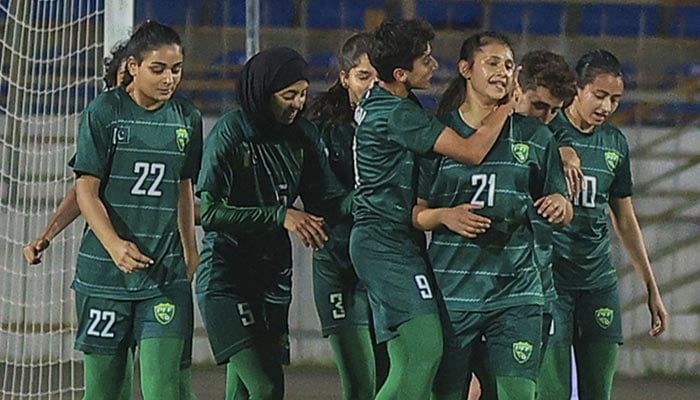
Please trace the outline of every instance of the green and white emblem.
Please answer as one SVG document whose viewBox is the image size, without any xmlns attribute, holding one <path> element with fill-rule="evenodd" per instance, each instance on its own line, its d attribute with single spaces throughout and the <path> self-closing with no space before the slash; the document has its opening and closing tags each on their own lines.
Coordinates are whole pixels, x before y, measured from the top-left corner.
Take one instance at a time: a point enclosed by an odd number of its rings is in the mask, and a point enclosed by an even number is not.
<svg viewBox="0 0 700 400">
<path fill-rule="evenodd" d="M 171 303 L 160 303 L 154 306 L 154 314 L 157 321 L 163 325 L 167 325 L 174 319 L 175 313 L 175 305 Z"/>
<path fill-rule="evenodd" d="M 519 364 L 523 364 L 528 361 L 531 357 L 533 352 L 533 345 L 527 342 L 522 341 L 513 343 L 512 348 L 514 358 Z"/>
<path fill-rule="evenodd" d="M 597 324 L 603 329 L 609 328 L 612 324 L 614 317 L 614 310 L 607 308 L 600 308 L 595 311 L 595 319 Z"/>
<path fill-rule="evenodd" d="M 618 165 L 619 164 L 620 158 L 619 154 L 613 151 L 608 151 L 604 153 L 604 156 L 606 164 L 610 171 L 614 171 Z"/>
<path fill-rule="evenodd" d="M 185 150 L 186 145 L 188 144 L 190 139 L 188 130 L 183 128 L 178 128 L 176 131 L 176 141 L 178 148 L 181 152 L 184 152 Z"/>
<path fill-rule="evenodd" d="M 529 145 L 522 143 L 515 143 L 511 145 L 512 153 L 516 160 L 521 163 L 525 163 L 527 161 L 529 154 Z"/>
</svg>

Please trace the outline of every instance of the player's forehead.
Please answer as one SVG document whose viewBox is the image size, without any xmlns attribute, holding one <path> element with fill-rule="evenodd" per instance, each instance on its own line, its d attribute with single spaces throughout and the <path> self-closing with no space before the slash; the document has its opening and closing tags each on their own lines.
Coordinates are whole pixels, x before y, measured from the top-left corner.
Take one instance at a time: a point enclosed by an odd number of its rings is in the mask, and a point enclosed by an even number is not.
<svg viewBox="0 0 700 400">
<path fill-rule="evenodd" d="M 525 92 L 525 94 L 531 102 L 538 102 L 547 103 L 551 107 L 559 107 L 563 104 L 564 100 L 557 97 L 553 95 L 550 89 L 542 85 L 538 85 L 533 88 L 527 89 Z"/>
</svg>

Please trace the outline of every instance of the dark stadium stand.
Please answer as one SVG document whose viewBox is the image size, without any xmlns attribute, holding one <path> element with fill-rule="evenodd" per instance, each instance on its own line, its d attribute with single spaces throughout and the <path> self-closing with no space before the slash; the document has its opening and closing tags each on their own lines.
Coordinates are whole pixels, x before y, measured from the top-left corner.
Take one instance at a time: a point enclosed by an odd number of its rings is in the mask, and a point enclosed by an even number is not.
<svg viewBox="0 0 700 400">
<path fill-rule="evenodd" d="M 579 23 L 578 33 L 582 35 L 597 36 L 604 35 L 633 37 L 641 34 L 644 36 L 652 36 L 656 35 L 659 22 L 659 7 L 651 5 L 619 4 L 586 4 L 581 7 Z"/>
<path fill-rule="evenodd" d="M 517 3 L 503 2 L 503 3 L 493 3 L 490 13 L 490 29 L 499 32 L 518 34 L 525 33 L 540 35 L 557 35 L 563 33 L 562 22 L 566 7 L 562 4 L 550 3 Z"/>
</svg>

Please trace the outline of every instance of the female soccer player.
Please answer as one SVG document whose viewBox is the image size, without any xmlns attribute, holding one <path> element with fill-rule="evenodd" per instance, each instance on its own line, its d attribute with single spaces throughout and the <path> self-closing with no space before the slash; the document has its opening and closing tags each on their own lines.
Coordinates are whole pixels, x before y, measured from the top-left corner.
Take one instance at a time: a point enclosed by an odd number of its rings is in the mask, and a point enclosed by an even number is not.
<svg viewBox="0 0 700 400">
<path fill-rule="evenodd" d="M 375 364 L 368 322 L 369 310 L 366 290 L 359 281 L 351 263 L 348 250 L 350 229 L 352 224 L 351 216 L 327 218 L 329 239 L 324 248 L 313 253 L 313 278 L 315 303 L 321 323 L 323 335 L 328 338 L 333 349 L 339 372 L 344 400 L 373 398 L 375 393 Z M 344 44 L 338 57 L 339 67 L 339 76 L 334 85 L 316 99 L 309 110 L 310 119 L 317 124 L 322 134 L 323 148 L 333 172 L 348 193 L 354 189 L 354 164 L 352 151 L 355 125 L 353 118 L 353 111 L 359 100 L 376 81 L 376 72 L 369 62 L 368 53 L 372 38 L 369 33 L 359 33 L 349 38 Z"/>
<path fill-rule="evenodd" d="M 238 101 L 241 107 L 222 116 L 207 137 L 198 192 L 201 198 L 202 225 L 206 233 L 203 241 L 202 262 L 197 279 L 198 302 L 217 364 L 227 364 L 226 399 L 246 393 L 253 399 L 282 399 L 284 391 L 280 352 L 281 343 L 287 341 L 284 329 L 291 296 L 291 247 L 288 232 L 295 234 L 306 246 L 321 248 L 327 239 L 323 218 L 295 208 L 292 204 L 300 194 L 305 202 L 310 194 L 321 204 L 332 197 L 341 198 L 346 195 L 332 178 L 317 147 L 318 133 L 314 125 L 299 115 L 305 103 L 309 83 L 305 74 L 306 62 L 296 51 L 288 48 L 273 48 L 259 53 L 250 59 L 243 68 L 237 87 Z"/>
<path fill-rule="evenodd" d="M 610 399 L 619 346 L 623 340 L 617 277 L 610 253 L 610 236 L 607 226 L 607 210 L 620 240 L 627 251 L 648 292 L 648 304 L 651 317 L 650 336 L 657 336 L 665 330 L 668 316 L 654 276 L 631 200 L 632 190 L 629 149 L 625 137 L 619 129 L 606 121 L 617 109 L 624 90 L 623 72 L 619 62 L 614 55 L 604 50 L 596 50 L 584 55 L 576 64 L 577 92 L 572 104 L 549 124 L 560 143 L 572 146 L 578 154 L 584 176 L 585 187 L 574 201 L 576 218 L 570 226 L 554 231 L 553 269 L 558 298 L 555 304 L 554 317 L 558 330 L 550 340 L 551 356 L 546 358 L 542 368 L 551 371 L 540 381 L 539 398 L 546 399 L 568 398 L 570 391 L 570 345 L 574 346 L 578 377 L 579 399 Z"/>
<path fill-rule="evenodd" d="M 554 138 L 547 128 L 537 120 L 516 114 L 509 118 L 493 148 L 479 166 L 468 166 L 444 157 L 433 160 L 432 165 L 423 169 L 418 203 L 413 214 L 416 228 L 434 231 L 428 253 L 450 322 L 445 334 L 445 352 L 434 386 L 437 399 L 465 399 L 472 370 L 469 361 L 472 351 L 483 336 L 486 344 L 485 362 L 496 378 L 496 393 L 487 393 L 488 386 L 481 388 L 489 398 L 510 399 L 534 399 L 539 360 L 543 297 L 543 290 L 533 246 L 532 223 L 539 213 L 552 224 L 566 224 L 571 218 L 563 170 Z M 446 123 L 464 137 L 472 135 L 492 109 L 498 105 L 514 86 L 516 68 L 511 47 L 506 38 L 494 33 L 483 33 L 468 37 L 462 45 L 458 66 L 459 74 L 443 95 L 438 112 Z"/>
<path fill-rule="evenodd" d="M 190 103 L 172 98 L 182 75 L 183 49 L 178 34 L 170 28 L 150 20 L 135 31 L 128 43 L 125 83 L 131 89 L 128 93 L 124 86 L 103 94 L 90 103 L 82 118 L 74 170 L 78 176 L 76 187 L 77 201 L 88 225 L 82 240 L 73 287 L 75 291 L 79 325 L 75 348 L 85 352 L 86 399 L 116 398 L 122 390 L 129 348 L 134 340 L 139 347 L 143 395 L 145 399 L 179 398 L 181 353 L 191 330 L 192 303 L 188 276 L 192 276 L 199 262 L 194 233 L 193 182 L 197 176 L 201 154 L 201 114 Z"/>
<path fill-rule="evenodd" d="M 500 127 L 515 105 L 510 102 L 496 108 L 489 117 L 499 129 L 486 128 L 468 138 L 464 138 L 434 118 L 429 117 L 412 96 L 412 89 L 427 88 L 438 65 L 431 53 L 432 28 L 423 21 L 388 20 L 382 23 L 374 33 L 374 42 L 369 53 L 370 61 L 377 71 L 380 80 L 359 103 L 355 115 L 358 122 L 355 151 L 358 188 L 355 198 L 354 222 L 350 239 L 350 255 L 358 275 L 367 288 L 378 341 L 387 343 L 390 360 L 390 368 L 387 380 L 378 393 L 377 399 L 428 399 L 442 352 L 442 333 L 436 301 L 424 255 L 423 234 L 412 227 L 411 214 L 416 198 L 418 156 L 433 152 L 446 155 L 465 163 L 479 164 L 496 140 Z"/>
</svg>

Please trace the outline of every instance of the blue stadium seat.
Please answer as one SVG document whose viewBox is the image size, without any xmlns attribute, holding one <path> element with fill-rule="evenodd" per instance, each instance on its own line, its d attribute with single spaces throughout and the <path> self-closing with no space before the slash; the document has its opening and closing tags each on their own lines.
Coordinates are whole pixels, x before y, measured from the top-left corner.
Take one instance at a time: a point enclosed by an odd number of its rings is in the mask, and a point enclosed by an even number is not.
<svg viewBox="0 0 700 400">
<path fill-rule="evenodd" d="M 658 6 L 640 5 L 614 4 L 587 4 L 582 6 L 581 11 L 578 33 L 584 35 L 596 36 L 600 35 L 625 36 L 638 36 L 641 31 L 644 36 L 652 36 L 656 34 L 660 18 Z M 642 26 L 642 17 L 644 17 L 644 22 Z"/>
<path fill-rule="evenodd" d="M 245 0 L 230 0 L 232 1 L 215 2 L 214 19 L 212 22 L 214 25 L 225 26 L 245 26 L 246 19 Z"/>
<path fill-rule="evenodd" d="M 283 27 L 291 27 L 294 14 L 294 4 L 290 1 L 281 1 L 277 2 L 263 1 L 260 4 L 260 22 L 261 26 Z M 244 27 L 246 24 L 246 7 L 245 0 L 228 0 L 215 2 L 214 17 L 212 24 L 220 26 L 231 26 Z"/>
<path fill-rule="evenodd" d="M 686 7 L 675 7 L 672 12 L 672 17 L 670 29 L 672 36 L 677 37 L 685 37 L 700 38 L 700 6 L 688 6 Z"/>
<path fill-rule="evenodd" d="M 307 27 L 315 29 L 364 29 L 366 24 L 365 18 L 365 14 L 368 9 L 383 9 L 384 5 L 384 0 L 308 0 L 306 13 L 307 19 Z"/>
<path fill-rule="evenodd" d="M 187 24 L 199 24 L 201 19 L 202 9 L 201 4 L 187 0 L 150 0 L 146 1 L 135 1 L 135 20 L 137 24 L 142 22 L 148 19 L 152 19 L 164 24 L 174 26 L 183 26 Z"/>
<path fill-rule="evenodd" d="M 483 9 L 481 3 L 477 1 L 462 1 L 458 2 L 451 0 L 418 0 L 416 3 L 416 12 L 417 16 L 424 18 L 436 28 L 452 28 L 456 29 L 465 28 L 480 28 L 482 24 Z"/>
<path fill-rule="evenodd" d="M 561 23 L 562 17 L 565 12 L 565 6 L 562 4 L 548 3 L 494 3 L 490 13 L 490 29 L 499 32 L 520 34 L 521 33 L 526 33 L 542 35 L 557 35 L 562 33 L 562 28 Z"/>
<path fill-rule="evenodd" d="M 634 64 L 630 63 L 622 63 L 622 69 L 624 74 L 625 88 L 631 90 L 638 88 L 639 82 L 639 69 Z"/>
</svg>

